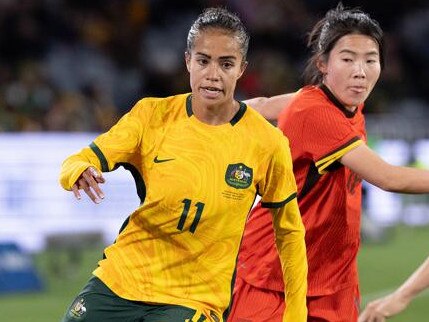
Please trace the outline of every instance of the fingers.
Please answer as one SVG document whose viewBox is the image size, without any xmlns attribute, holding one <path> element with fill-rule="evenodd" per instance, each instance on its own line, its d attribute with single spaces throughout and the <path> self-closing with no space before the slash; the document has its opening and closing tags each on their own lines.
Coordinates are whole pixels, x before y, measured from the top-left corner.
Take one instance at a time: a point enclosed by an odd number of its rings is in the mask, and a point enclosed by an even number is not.
<svg viewBox="0 0 429 322">
<path fill-rule="evenodd" d="M 377 301 L 370 302 L 365 309 L 360 315 L 358 321 L 359 322 L 386 322 L 386 315 L 382 313 L 379 306 L 380 306 L 381 300 L 375 300 Z"/>
<path fill-rule="evenodd" d="M 84 177 L 83 177 L 78 181 L 79 183 L 79 188 L 83 190 L 86 194 L 93 202 L 98 204 L 99 203 L 101 202 L 101 198 L 99 197 L 98 193 L 95 192 L 94 185 L 97 185 L 97 183 L 95 183 L 94 179 L 91 178 L 92 181 L 89 185 L 88 183 L 89 179 Z"/>
<path fill-rule="evenodd" d="M 104 195 L 98 184 L 97 177 L 100 181 L 100 178 L 102 178 L 94 168 L 90 168 L 83 172 L 82 176 L 85 180 L 86 185 L 88 185 L 87 189 L 86 190 L 83 186 L 85 192 L 89 195 L 90 192 L 93 196 L 94 194 L 90 191 L 92 190 L 95 194 L 97 200 L 98 198 L 100 202 L 104 197 Z M 95 201 L 94 198 L 93 201 Z"/>
<path fill-rule="evenodd" d="M 105 179 L 104 178 L 95 168 L 91 167 L 87 169 L 89 170 L 89 171 L 96 181 L 98 183 L 105 183 Z"/>
<path fill-rule="evenodd" d="M 386 318 L 384 316 L 378 315 L 374 315 L 368 314 L 370 315 L 364 316 L 359 317 L 359 318 L 358 322 L 386 322 Z"/>
<path fill-rule="evenodd" d="M 75 198 L 79 200 L 81 199 L 81 195 L 78 188 L 77 184 L 74 184 L 72 187 L 73 195 L 74 193 Z"/>
<path fill-rule="evenodd" d="M 97 170 L 92 167 L 90 167 L 84 171 L 79 178 L 76 183 L 72 186 L 72 190 L 76 198 L 79 200 L 81 199 L 81 195 L 79 190 L 83 190 L 94 203 L 100 203 L 104 198 L 104 194 L 100 187 L 99 188 L 99 183 L 103 183 L 106 181 L 101 174 Z"/>
</svg>

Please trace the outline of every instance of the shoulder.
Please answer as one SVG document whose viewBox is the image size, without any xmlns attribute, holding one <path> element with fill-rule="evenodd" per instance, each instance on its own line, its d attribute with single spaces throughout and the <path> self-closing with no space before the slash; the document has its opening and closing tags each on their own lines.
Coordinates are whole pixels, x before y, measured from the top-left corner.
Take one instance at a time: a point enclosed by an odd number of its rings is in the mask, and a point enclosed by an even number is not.
<svg viewBox="0 0 429 322">
<path fill-rule="evenodd" d="M 245 133 L 247 133 L 247 140 L 254 142 L 260 151 L 265 151 L 262 153 L 267 156 L 275 154 L 290 144 L 288 140 L 280 129 L 268 121 L 256 111 L 250 108 L 248 108 L 246 112 L 246 117 L 245 122 L 246 126 Z"/>
<path fill-rule="evenodd" d="M 279 124 L 295 122 L 302 124 L 306 123 L 307 125 L 315 122 L 319 122 L 321 119 L 326 120 L 335 120 L 343 117 L 343 114 L 327 96 L 318 86 L 306 86 L 297 92 L 295 96 L 291 101 L 289 106 L 279 117 Z"/>
<path fill-rule="evenodd" d="M 186 99 L 190 94 L 180 94 L 172 96 L 164 97 L 146 97 L 139 100 L 132 108 L 128 114 L 132 117 L 138 118 L 143 122 L 151 120 L 152 121 L 158 120 L 162 122 L 167 118 L 175 117 L 180 113 L 184 114 L 186 110 L 185 108 L 186 104 Z"/>
<path fill-rule="evenodd" d="M 266 120 L 262 115 L 252 108 L 248 106 L 247 107 L 245 118 L 245 122 L 247 126 L 251 132 L 249 133 L 254 133 L 260 136 L 265 135 L 264 139 L 266 139 L 267 135 L 271 136 L 273 135 L 279 137 L 283 136 L 282 132 L 273 124 Z"/>
<path fill-rule="evenodd" d="M 177 106 L 183 106 L 185 103 L 187 98 L 189 94 L 179 94 L 174 96 L 162 97 L 146 97 L 141 99 L 137 102 L 133 108 L 133 110 L 140 111 L 144 111 L 156 109 L 158 110 L 167 109 L 171 109 Z"/>
<path fill-rule="evenodd" d="M 293 109 L 303 110 L 314 109 L 331 103 L 325 94 L 319 87 L 315 86 L 306 86 L 299 90 L 296 94 L 292 99 L 289 106 L 293 106 Z"/>
</svg>

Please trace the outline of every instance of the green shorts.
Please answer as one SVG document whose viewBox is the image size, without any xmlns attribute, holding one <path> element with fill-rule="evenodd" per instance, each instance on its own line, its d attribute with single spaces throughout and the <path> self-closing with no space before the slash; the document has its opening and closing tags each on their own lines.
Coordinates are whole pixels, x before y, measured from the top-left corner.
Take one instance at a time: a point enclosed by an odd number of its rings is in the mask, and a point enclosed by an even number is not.
<svg viewBox="0 0 429 322">
<path fill-rule="evenodd" d="M 127 300 L 120 297 L 113 293 L 101 280 L 96 277 L 92 277 L 67 310 L 62 322 L 144 322 L 148 321 L 153 322 L 201 322 L 206 320 L 206 316 L 202 315 L 195 319 L 196 310 L 176 305 L 154 305 L 141 302 Z"/>
</svg>

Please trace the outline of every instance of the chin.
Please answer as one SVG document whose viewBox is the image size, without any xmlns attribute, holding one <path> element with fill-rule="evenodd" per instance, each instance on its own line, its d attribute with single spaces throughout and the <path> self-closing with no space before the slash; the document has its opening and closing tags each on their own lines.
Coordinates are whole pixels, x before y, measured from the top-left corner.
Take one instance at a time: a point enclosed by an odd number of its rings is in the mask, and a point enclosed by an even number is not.
<svg viewBox="0 0 429 322">
<path fill-rule="evenodd" d="M 347 101 L 348 102 L 344 105 L 349 107 L 358 106 L 364 103 L 366 99 L 366 95 L 365 97 L 355 97 Z"/>
<path fill-rule="evenodd" d="M 215 96 L 216 97 L 206 96 L 204 95 L 200 97 L 208 104 L 218 104 L 225 101 L 225 96 L 221 95 Z"/>
</svg>

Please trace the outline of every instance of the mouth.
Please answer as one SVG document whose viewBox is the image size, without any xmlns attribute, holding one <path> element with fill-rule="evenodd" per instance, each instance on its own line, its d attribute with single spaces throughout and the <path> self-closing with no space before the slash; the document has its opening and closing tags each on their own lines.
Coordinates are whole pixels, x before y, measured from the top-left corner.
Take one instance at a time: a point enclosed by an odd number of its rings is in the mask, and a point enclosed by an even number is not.
<svg viewBox="0 0 429 322">
<path fill-rule="evenodd" d="M 362 93 L 366 92 L 366 87 L 362 86 L 352 86 L 348 87 L 351 88 L 349 89 L 356 93 Z"/>
<path fill-rule="evenodd" d="M 201 89 L 209 93 L 214 93 L 212 94 L 223 92 L 223 90 L 219 88 L 214 87 L 210 87 L 208 86 L 206 87 L 201 87 Z"/>
<path fill-rule="evenodd" d="M 200 87 L 200 91 L 201 95 L 207 99 L 213 100 L 214 99 L 218 99 L 222 96 L 223 92 L 223 90 L 219 88 L 215 87 L 207 86 L 205 87 Z"/>
</svg>

